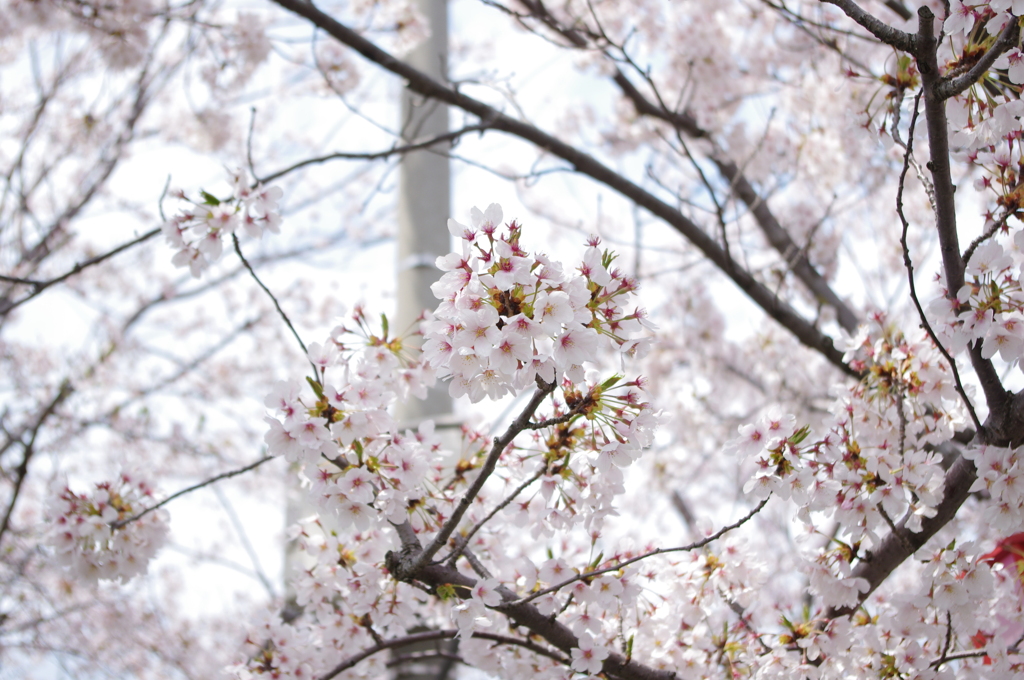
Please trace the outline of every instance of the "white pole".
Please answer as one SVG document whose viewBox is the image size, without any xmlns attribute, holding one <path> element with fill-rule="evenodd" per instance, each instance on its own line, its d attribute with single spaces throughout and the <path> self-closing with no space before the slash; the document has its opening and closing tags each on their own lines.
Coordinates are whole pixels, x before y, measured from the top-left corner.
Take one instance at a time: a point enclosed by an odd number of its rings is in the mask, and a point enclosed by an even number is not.
<svg viewBox="0 0 1024 680">
<path fill-rule="evenodd" d="M 423 310 L 435 308 L 438 301 L 429 288 L 441 275 L 434 263 L 437 257 L 450 252 L 450 236 L 446 225 L 450 212 L 450 171 L 447 153 L 451 145 L 446 142 L 404 156 L 400 165 L 397 245 L 398 257 L 397 306 L 396 323 L 391 326 L 397 333 L 410 329 Z M 430 37 L 409 54 L 405 61 L 442 82 L 447 79 L 448 23 L 446 0 L 415 0 L 416 7 L 429 23 Z M 425 141 L 449 132 L 448 107 L 436 101 L 426 99 L 403 89 L 401 120 L 404 143 Z M 396 666 L 392 676 L 394 680 L 445 680 L 453 667 L 449 659 L 431 656 L 439 652 L 453 653 L 451 642 L 429 642 L 407 645 L 392 651 L 395 657 L 427 655 L 425 659 Z M 426 400 L 412 399 L 398 405 L 396 418 L 402 427 L 414 427 L 424 419 L 433 418 L 440 428 L 455 426 L 447 384 L 439 384 L 430 390 Z M 448 436 L 443 439 L 454 439 L 451 429 Z"/>
<path fill-rule="evenodd" d="M 451 144 L 444 142 L 432 147 L 405 155 L 401 162 L 399 183 L 397 317 L 392 327 L 397 333 L 409 328 L 424 309 L 433 309 L 438 302 L 429 288 L 441 275 L 434 265 L 436 257 L 450 253 L 450 237 L 446 225 L 450 212 L 450 172 L 447 154 Z M 430 37 L 409 54 L 405 61 L 440 81 L 447 80 L 448 22 L 446 0 L 415 0 L 418 9 L 429 23 Z M 402 96 L 402 129 L 405 143 L 423 141 L 448 133 L 448 106 L 404 90 Z M 397 417 L 401 423 L 412 424 L 429 417 L 447 416 L 452 412 L 451 401 L 444 384 L 432 389 L 426 401 L 413 400 L 403 405 Z"/>
</svg>

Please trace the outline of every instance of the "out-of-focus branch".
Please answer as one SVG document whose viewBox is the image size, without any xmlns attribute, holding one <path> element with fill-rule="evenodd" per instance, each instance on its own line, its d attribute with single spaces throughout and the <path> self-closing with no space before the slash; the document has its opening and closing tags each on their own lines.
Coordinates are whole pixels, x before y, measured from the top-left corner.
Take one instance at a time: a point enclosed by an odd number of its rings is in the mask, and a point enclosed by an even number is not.
<svg viewBox="0 0 1024 680">
<path fill-rule="evenodd" d="M 625 46 L 618 44 L 599 27 L 596 33 L 584 33 L 582 28 L 562 24 L 540 0 L 518 0 L 531 17 L 557 33 L 576 49 L 601 49 L 614 48 L 621 56 L 616 60 L 625 61 L 646 78 L 657 99 L 657 104 L 645 96 L 619 68 L 615 69 L 613 80 L 632 103 L 639 114 L 658 118 L 669 123 L 678 131 L 694 139 L 708 140 L 713 148 L 708 156 L 728 183 L 730 188 L 750 210 L 769 243 L 780 253 L 794 274 L 811 292 L 817 299 L 833 308 L 842 327 L 850 333 L 854 332 L 859 324 L 859 318 L 836 294 L 808 260 L 804 249 L 796 244 L 779 222 L 764 199 L 760 196 L 742 170 L 721 148 L 687 111 L 677 112 L 663 102 L 652 79 L 629 56 Z M 490 4 L 513 16 L 524 26 L 526 16 L 501 5 Z M 729 258 L 728 245 L 723 241 L 723 248 Z"/>
<path fill-rule="evenodd" d="M 104 253 L 75 264 L 70 270 L 52 279 L 42 280 L 25 279 L 0 275 L 0 281 L 13 284 L 29 286 L 32 290 L 22 298 L 13 301 L 6 297 L 0 299 L 0 316 L 4 316 L 18 307 L 32 299 L 50 287 L 63 282 L 85 270 L 152 238 L 160 232 L 160 228 L 155 228 L 130 241 L 122 244 Z"/>
<path fill-rule="evenodd" d="M 110 523 L 112 529 L 120 529 L 131 522 L 135 521 L 160 508 L 177 498 L 222 480 L 248 472 L 273 459 L 273 456 L 266 456 L 254 462 L 241 468 L 220 474 L 174 493 L 162 501 L 133 516 Z"/>
<path fill-rule="evenodd" d="M 40 413 L 31 429 L 28 442 L 23 445 L 23 452 L 22 459 L 15 471 L 14 488 L 0 527 L 0 543 L 9 528 L 11 518 L 24 482 L 28 475 L 29 464 L 35 452 L 35 444 L 40 430 L 45 422 L 73 391 L 70 381 L 64 380 L 55 395 Z"/>
</svg>

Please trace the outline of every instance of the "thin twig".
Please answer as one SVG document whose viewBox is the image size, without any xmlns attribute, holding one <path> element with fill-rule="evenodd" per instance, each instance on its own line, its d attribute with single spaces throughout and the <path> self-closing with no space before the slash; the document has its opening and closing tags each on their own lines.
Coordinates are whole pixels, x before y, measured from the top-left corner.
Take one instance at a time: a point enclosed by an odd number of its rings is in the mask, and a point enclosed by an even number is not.
<svg viewBox="0 0 1024 680">
<path fill-rule="evenodd" d="M 564 581 L 534 593 L 525 598 L 510 602 L 504 602 L 495 608 L 500 609 L 528 603 L 547 594 L 555 592 L 575 582 L 585 578 L 592 578 L 607 573 L 617 571 L 636 562 L 657 555 L 678 552 L 688 552 L 705 546 L 717 540 L 727 533 L 741 526 L 750 520 L 764 508 L 771 496 L 762 501 L 744 517 L 732 524 L 725 526 L 717 532 L 705 538 L 685 546 L 664 549 L 660 548 L 621 562 L 609 567 L 579 574 Z"/>
<path fill-rule="evenodd" d="M 110 525 L 112 529 L 120 529 L 131 522 L 135 521 L 160 508 L 175 499 L 191 492 L 222 480 L 242 474 L 258 467 L 268 461 L 273 459 L 273 456 L 266 456 L 253 463 L 244 467 L 215 476 L 204 481 L 176 492 L 160 502 L 131 517 L 113 522 Z"/>
<path fill-rule="evenodd" d="M 31 431 L 30 439 L 23 447 L 23 458 L 15 471 L 16 477 L 13 492 L 3 519 L 0 523 L 0 542 L 8 530 L 12 515 L 25 479 L 27 478 L 29 464 L 35 452 L 35 443 L 39 432 L 45 422 L 55 411 L 64 400 L 73 392 L 73 388 L 69 380 L 65 379 L 62 383 L 57 393 L 47 406 L 43 409 Z"/>
<path fill-rule="evenodd" d="M 60 283 L 90 267 L 100 263 L 132 247 L 148 240 L 160 232 L 160 228 L 155 228 L 128 242 L 122 244 L 105 253 L 75 264 L 70 270 L 52 279 L 44 280 L 25 279 L 0 275 L 0 280 L 9 283 L 32 286 L 32 290 L 28 295 L 16 301 L 7 303 L 4 307 L 0 308 L 0 317 L 7 314 L 35 297 L 51 286 Z"/>
<path fill-rule="evenodd" d="M 441 560 L 442 562 L 447 561 L 449 566 L 453 566 L 473 537 L 479 530 L 499 512 L 506 507 L 523 491 L 543 475 L 547 470 L 547 464 L 540 467 L 535 474 L 526 480 L 515 489 L 512 493 L 501 502 L 485 517 L 480 521 L 462 538 L 458 540 L 456 546 L 452 551 L 450 556 Z"/>
<path fill-rule="evenodd" d="M 525 430 L 538 407 L 555 390 L 555 383 L 545 383 L 538 377 L 538 388 L 524 409 L 501 436 L 495 438 L 489 454 L 472 485 L 461 499 L 450 517 L 427 547 L 416 555 L 411 564 L 402 566 L 406 575 L 414 576 L 444 546 L 457 527 L 468 508 L 496 467 L 498 459 L 504 451 L 521 432 Z"/>
<path fill-rule="evenodd" d="M 914 132 L 919 113 L 923 89 L 916 96 L 909 130 L 903 166 L 898 185 L 896 201 L 897 214 L 902 223 L 901 244 L 904 264 L 907 271 L 910 295 L 917 311 L 923 327 L 931 340 L 947 361 L 955 381 L 956 391 L 965 405 L 975 426 L 977 432 L 981 432 L 982 425 L 963 386 L 955 361 L 938 339 L 927 318 L 916 291 L 913 263 L 910 256 L 907 238 L 909 226 L 903 207 L 903 197 L 906 176 L 910 166 L 910 159 L 913 150 Z"/>
<path fill-rule="evenodd" d="M 1011 215 L 1011 211 L 1007 210 L 1002 216 L 989 227 L 985 232 L 974 239 L 965 251 L 962 258 L 965 264 L 969 264 L 971 258 L 978 247 L 993 236 L 1001 228 L 1005 226 L 1008 219 Z"/>
<path fill-rule="evenodd" d="M 310 364 L 313 369 L 314 378 L 318 384 L 320 381 L 320 375 L 316 366 L 309 358 L 307 348 L 286 313 L 284 312 L 275 296 L 259 278 L 250 264 L 241 251 L 239 240 L 236 234 L 232 233 L 232 237 L 234 248 L 239 258 L 254 280 L 271 299 L 277 311 L 297 341 Z"/>
<path fill-rule="evenodd" d="M 443 142 L 454 141 L 466 134 L 474 132 L 484 132 L 490 128 L 485 124 L 477 124 L 464 127 L 458 130 L 449 132 L 424 141 L 400 146 L 393 146 L 389 149 L 376 152 L 338 152 L 312 158 L 306 159 L 259 179 L 260 183 L 268 183 L 294 171 L 310 165 L 322 163 L 333 160 L 374 160 L 385 159 L 395 155 L 401 155 L 414 151 L 431 147 Z"/>
<path fill-rule="evenodd" d="M 272 583 L 264 572 L 257 553 L 249 539 L 244 527 L 233 507 L 221 489 L 213 485 L 212 490 L 228 517 L 242 546 L 250 560 L 254 571 L 258 579 L 264 587 L 271 599 L 275 599 L 277 595 Z"/>
</svg>

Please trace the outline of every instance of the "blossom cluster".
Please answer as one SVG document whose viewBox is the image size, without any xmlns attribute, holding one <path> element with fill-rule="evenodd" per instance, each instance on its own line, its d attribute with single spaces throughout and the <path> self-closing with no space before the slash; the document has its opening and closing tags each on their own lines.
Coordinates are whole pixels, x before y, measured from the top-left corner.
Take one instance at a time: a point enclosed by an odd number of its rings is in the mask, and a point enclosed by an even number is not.
<svg viewBox="0 0 1024 680">
<path fill-rule="evenodd" d="M 181 190 L 175 192 L 175 197 L 190 204 L 160 226 L 171 247 L 179 250 L 171 260 L 176 267 L 189 266 L 192 276 L 199 278 L 206 269 L 221 258 L 224 246 L 223 238 L 234 235 L 240 229 L 253 238 L 261 238 L 265 230 L 278 234 L 281 217 L 277 210 L 279 201 L 283 194 L 279 187 L 250 186 L 244 172 L 238 171 L 231 176 L 232 193 L 228 198 L 221 199 L 205 191 L 201 191 L 201 201 L 192 200 Z"/>
<path fill-rule="evenodd" d="M 861 382 L 845 389 L 833 405 L 830 426 L 823 435 L 813 437 L 810 426 L 798 426 L 795 417 L 771 412 L 755 423 L 742 426 L 734 446 L 756 466 L 755 476 L 746 483 L 744 490 L 763 500 L 771 493 L 798 504 L 798 516 L 812 528 L 825 518 L 837 520 L 843 531 L 818 553 L 809 567 L 813 589 L 834 606 L 854 604 L 864 584 L 848 579 L 851 562 L 878 544 L 894 523 L 904 519 L 910 531 L 920 531 L 923 519 L 933 516 L 941 499 L 944 475 L 941 456 L 934 447 L 950 439 L 963 418 L 956 396 L 949 387 L 948 368 L 936 349 L 925 337 L 912 342 L 879 315 L 847 343 L 847 362 L 865 375 Z"/>
<path fill-rule="evenodd" d="M 644 352 L 650 340 L 633 338 L 646 323 L 644 309 L 627 310 L 637 282 L 611 266 L 615 255 L 599 249 L 599 239 L 591 238 L 576 277 L 542 254 L 531 256 L 520 247 L 521 226 L 514 221 L 503 229 L 501 207 L 493 203 L 483 212 L 474 208 L 470 227 L 449 219 L 449 231 L 462 241 L 462 250 L 437 259 L 437 266 L 446 273 L 431 288 L 441 302 L 425 329 L 424 356 L 442 377 L 451 375 L 450 394 L 454 397 L 468 395 L 474 403 L 485 396 L 494 399 L 533 385 L 537 378 L 549 384 L 565 378 L 574 383 L 584 382 L 584 364 L 593 360 L 600 344 L 633 355 Z"/>
<path fill-rule="evenodd" d="M 424 541 L 442 526 L 487 458 L 501 453 L 499 465 L 463 518 L 462 531 L 483 527 L 503 507 L 513 526 L 529 526 L 532 534 L 550 536 L 580 524 L 595 538 L 623 487 L 623 472 L 652 441 L 656 421 L 640 379 L 602 378 L 597 370 L 602 354 L 636 354 L 647 343 L 632 337 L 642 329 L 643 311 L 622 309 L 637 285 L 610 267 L 615 256 L 599 251 L 593 238 L 575 276 L 542 254 L 528 255 L 520 246 L 521 227 L 514 222 L 500 231 L 501 209 L 494 204 L 485 212 L 473 211 L 473 228 L 449 222 L 463 238 L 463 251 L 437 260 L 445 274 L 433 289 L 443 301 L 421 325 L 425 348 L 419 355 L 410 336 L 392 335 L 385 316 L 378 331 L 361 308 L 333 329 L 327 342 L 310 344 L 307 357 L 317 373 L 313 379 L 279 383 L 265 403 L 273 412 L 265 439 L 271 455 L 282 455 L 303 468 L 311 501 L 321 509 L 320 519 L 298 529 L 298 542 L 316 563 L 296 579 L 297 600 L 311 615 L 292 625 L 268 620 L 262 631 L 249 634 L 250 660 L 232 671 L 241 678 L 250 673 L 321 673 L 338 653 L 351 654 L 378 635 L 400 633 L 411 618 L 409 594 L 387 574 L 382 555 L 395 544 L 393 526 L 407 523 Z M 389 410 L 397 401 L 425 396 L 438 375 L 452 377 L 451 393 L 477 400 L 532 388 L 551 399 L 548 409 L 536 412 L 503 452 L 468 426 L 461 427 L 461 449 L 443 441 L 430 420 L 403 431 Z M 551 592 L 537 599 L 537 608 L 551 615 L 564 610 L 580 641 L 568 664 L 578 672 L 597 673 L 610 652 L 609 631 L 603 623 L 640 595 L 633 571 L 624 570 L 575 581 L 564 593 Z M 565 559 L 553 557 L 536 567 L 527 559 L 491 578 L 481 578 L 471 592 L 417 610 L 454 622 L 470 657 L 484 656 L 489 643 L 472 637 L 475 632 L 493 630 L 499 621 L 491 611 L 511 591 L 523 596 L 579 573 Z M 487 525 L 467 547 L 482 559 L 501 556 L 501 530 Z"/>
<path fill-rule="evenodd" d="M 48 510 L 49 528 L 48 543 L 55 549 L 57 562 L 69 568 L 76 577 L 89 583 L 102 579 L 125 582 L 146 571 L 148 562 L 165 543 L 168 531 L 168 513 L 161 508 L 134 519 L 153 504 L 154 491 L 147 482 L 132 473 L 122 472 L 114 482 L 96 483 L 93 493 L 77 494 L 66 485 L 59 489 L 52 499 Z"/>
<path fill-rule="evenodd" d="M 978 476 L 971 488 L 971 492 L 986 492 L 990 497 L 990 502 L 986 503 L 983 515 L 987 525 L 1002 533 L 1010 533 L 1018 530 L 1024 522 L 1024 451 L 1020 448 L 1011 449 L 1003 447 L 982 445 L 978 447 L 968 447 L 963 454 L 974 463 Z"/>
<path fill-rule="evenodd" d="M 335 326 L 327 343 L 311 343 L 307 357 L 318 370 L 318 380 L 311 381 L 313 396 L 303 398 L 303 383 L 281 381 L 264 402 L 276 412 L 276 417 L 266 417 L 270 429 L 264 437 L 270 453 L 307 466 L 311 497 L 317 505 L 342 519 L 342 526 L 365 530 L 378 522 L 410 520 L 409 508 L 416 508 L 424 485 L 439 460 L 440 441 L 430 420 L 420 424 L 416 430 L 399 431 L 388 409 L 397 401 L 426 395 L 426 389 L 435 383 L 432 367 L 410 357 L 400 337 L 372 334 L 363 309 L 357 307 L 349 323 Z M 413 513 L 414 517 L 427 520 L 426 513 Z"/>
<path fill-rule="evenodd" d="M 996 240 L 987 241 L 978 246 L 967 263 L 965 284 L 956 294 L 955 301 L 943 296 L 930 303 L 929 310 L 936 319 L 935 330 L 940 340 L 952 355 L 963 352 L 970 343 L 978 343 L 983 357 L 989 359 L 998 354 L 1001 359 L 1011 365 L 1019 362 L 1024 353 L 1024 293 L 1021 286 L 1021 274 L 1024 263 L 1021 247 L 1024 243 L 1024 231 L 1018 231 L 1014 238 L 1017 251 L 1008 251 Z"/>
<path fill-rule="evenodd" d="M 560 382 L 561 400 L 555 404 L 548 438 L 538 441 L 542 466 L 559 464 L 560 475 L 543 488 L 543 500 L 527 503 L 522 512 L 546 515 L 552 526 L 579 521 L 594 522 L 611 511 L 610 499 L 621 489 L 623 467 L 628 466 L 651 441 L 655 419 L 644 395 L 642 380 L 624 381 L 617 376 L 601 381 L 585 375 L 582 366 L 597 361 L 600 337 L 608 345 L 634 352 L 642 343 L 629 337 L 641 328 L 642 310 L 624 313 L 617 302 L 636 287 L 624 276 L 606 271 L 612 257 L 590 246 L 577 278 L 564 275 L 560 265 L 542 256 L 528 257 L 519 248 L 520 226 L 512 224 L 504 240 L 493 237 L 501 209 L 491 205 L 486 216 L 477 210 L 475 222 L 489 248 L 476 257 L 467 253 L 476 236 L 467 227 L 464 253 L 439 259 L 439 263 L 458 261 L 435 286 L 435 292 L 449 291 L 433 317 L 425 322 L 423 355 L 415 359 L 405 338 L 389 336 L 386 321 L 381 334 L 371 332 L 365 312 L 358 307 L 350 321 L 335 328 L 326 344 L 312 343 L 307 356 L 319 373 L 311 396 L 304 397 L 300 382 L 281 382 L 265 403 L 276 411 L 265 439 L 271 453 L 320 470 L 308 473 L 315 502 L 342 515 L 346 524 L 365 531 L 376 521 L 402 522 L 412 518 L 418 528 L 435 524 L 423 503 L 428 496 L 449 504 L 453 490 L 436 486 L 430 476 L 440 477 L 441 445 L 431 422 L 420 423 L 418 431 L 399 432 L 387 408 L 399 400 L 424 396 L 437 375 L 452 375 L 451 393 L 497 398 L 507 390 Z M 465 472 L 478 465 L 482 440 L 470 436 L 462 455 Z M 491 271 L 479 272 L 471 268 L 489 261 Z M 539 457 L 531 447 L 523 460 Z M 590 511 L 578 512 L 577 500 Z"/>
</svg>

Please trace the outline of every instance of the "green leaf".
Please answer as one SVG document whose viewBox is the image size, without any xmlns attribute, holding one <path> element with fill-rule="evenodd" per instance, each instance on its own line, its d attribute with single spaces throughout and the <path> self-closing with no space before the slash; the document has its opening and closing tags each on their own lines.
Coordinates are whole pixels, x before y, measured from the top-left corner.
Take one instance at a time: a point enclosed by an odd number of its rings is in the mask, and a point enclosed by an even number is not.
<svg viewBox="0 0 1024 680">
<path fill-rule="evenodd" d="M 797 445 L 806 439 L 810 432 L 810 428 L 809 425 L 806 425 L 792 435 L 789 439 L 789 443 L 793 445 Z"/>
<path fill-rule="evenodd" d="M 323 388 L 319 382 L 308 376 L 306 376 L 307 383 L 309 383 L 318 399 L 324 399 Z"/>
<path fill-rule="evenodd" d="M 437 596 L 443 601 L 445 601 L 456 597 L 455 587 L 450 584 L 444 584 L 437 587 Z"/>
<path fill-rule="evenodd" d="M 605 390 L 609 389 L 619 382 L 623 377 L 619 375 L 614 375 L 609 378 L 600 385 L 601 389 Z"/>
<path fill-rule="evenodd" d="M 200 190 L 200 193 L 204 200 L 204 204 L 212 206 L 218 206 L 222 203 L 219 199 L 204 190 Z"/>
<path fill-rule="evenodd" d="M 389 332 L 389 324 L 386 315 L 382 313 L 381 315 L 382 327 L 383 335 L 386 340 Z"/>
</svg>

